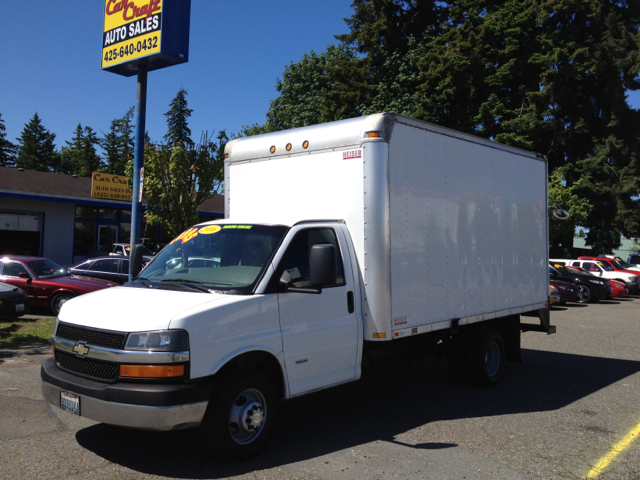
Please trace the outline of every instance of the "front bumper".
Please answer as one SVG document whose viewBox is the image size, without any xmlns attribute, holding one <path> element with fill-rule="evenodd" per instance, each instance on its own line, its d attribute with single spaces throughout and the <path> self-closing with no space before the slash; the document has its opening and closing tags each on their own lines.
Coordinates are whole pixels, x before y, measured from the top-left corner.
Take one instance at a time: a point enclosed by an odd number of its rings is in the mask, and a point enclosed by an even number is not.
<svg viewBox="0 0 640 480">
<path fill-rule="evenodd" d="M 41 364 L 42 393 L 46 402 L 60 408 L 61 391 L 72 393 L 80 397 L 80 415 L 102 423 L 145 430 L 167 431 L 195 427 L 201 424 L 213 387 L 213 379 L 207 379 L 179 384 L 158 384 L 124 383 L 107 384 L 79 377 L 61 370 L 56 364 L 54 359 L 50 358 Z"/>
</svg>

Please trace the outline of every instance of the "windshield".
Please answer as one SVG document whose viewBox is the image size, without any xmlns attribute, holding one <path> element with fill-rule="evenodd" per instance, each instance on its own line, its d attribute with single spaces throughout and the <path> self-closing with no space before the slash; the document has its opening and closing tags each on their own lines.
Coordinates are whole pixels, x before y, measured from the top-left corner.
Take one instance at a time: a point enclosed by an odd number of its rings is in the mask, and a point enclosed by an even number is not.
<svg viewBox="0 0 640 480">
<path fill-rule="evenodd" d="M 616 256 L 615 261 L 624 269 L 633 268 L 632 265 L 631 265 L 620 258 Z"/>
<path fill-rule="evenodd" d="M 33 261 L 26 263 L 32 271 L 38 278 L 43 279 L 58 277 L 63 276 L 68 274 L 68 271 L 64 268 L 52 261 L 47 259 Z"/>
<path fill-rule="evenodd" d="M 177 237 L 154 258 L 141 273 L 139 278 L 166 285 L 172 284 L 178 289 L 180 284 L 202 285 L 204 291 L 213 290 L 233 290 L 239 293 L 249 293 L 265 269 L 287 230 L 285 226 L 245 225 L 204 225 L 190 228 Z"/>
</svg>

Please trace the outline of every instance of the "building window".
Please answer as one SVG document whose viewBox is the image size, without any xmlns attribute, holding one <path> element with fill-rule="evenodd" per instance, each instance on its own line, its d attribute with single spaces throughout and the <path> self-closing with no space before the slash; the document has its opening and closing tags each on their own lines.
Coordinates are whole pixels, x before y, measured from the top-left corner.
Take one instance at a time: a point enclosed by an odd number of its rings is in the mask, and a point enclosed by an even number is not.
<svg viewBox="0 0 640 480">
<path fill-rule="evenodd" d="M 96 221 L 80 220 L 76 220 L 75 225 L 74 255 L 89 255 L 95 248 Z"/>
</svg>

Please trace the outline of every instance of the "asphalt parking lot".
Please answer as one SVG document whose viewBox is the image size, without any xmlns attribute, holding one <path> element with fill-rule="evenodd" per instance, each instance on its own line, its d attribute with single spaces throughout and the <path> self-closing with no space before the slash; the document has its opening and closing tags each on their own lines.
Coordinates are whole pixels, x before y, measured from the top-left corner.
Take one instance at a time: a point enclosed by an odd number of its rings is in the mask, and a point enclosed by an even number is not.
<svg viewBox="0 0 640 480">
<path fill-rule="evenodd" d="M 286 402 L 282 421 L 266 451 L 260 457 L 241 464 L 215 464 L 199 453 L 197 432 L 187 431 L 163 433 L 141 432 L 112 427 L 67 414 L 45 404 L 40 393 L 39 363 L 49 355 L 48 347 L 0 351 L 0 478 L 130 478 L 353 479 L 422 478 L 443 479 L 580 479 L 589 476 L 604 479 L 640 479 L 640 438 L 632 437 L 640 424 L 640 297 L 552 309 L 552 323 L 557 326 L 557 335 L 523 334 L 523 364 L 508 364 L 503 382 L 494 389 L 481 389 L 455 383 L 448 374 L 446 362 L 394 363 L 366 370 L 361 381 Z M 592 468 L 610 461 L 598 474 Z M 616 456 L 607 456 L 616 447 Z"/>
</svg>

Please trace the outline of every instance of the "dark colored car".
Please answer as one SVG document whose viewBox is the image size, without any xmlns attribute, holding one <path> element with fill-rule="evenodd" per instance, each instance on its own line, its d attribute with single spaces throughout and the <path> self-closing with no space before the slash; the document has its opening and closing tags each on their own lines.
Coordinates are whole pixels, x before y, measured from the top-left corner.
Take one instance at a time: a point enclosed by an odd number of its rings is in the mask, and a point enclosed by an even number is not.
<svg viewBox="0 0 640 480">
<path fill-rule="evenodd" d="M 578 289 L 579 296 L 578 301 L 580 303 L 596 302 L 610 296 L 612 292 L 611 284 L 608 280 L 597 277 L 579 274 L 558 264 L 549 267 L 550 282 L 558 280 L 568 282 L 574 284 Z"/>
<path fill-rule="evenodd" d="M 76 275 L 102 279 L 122 284 L 128 281 L 129 267 L 129 258 L 118 256 L 110 256 L 106 257 L 99 257 L 87 260 L 68 268 L 69 273 Z M 152 259 L 150 257 L 143 257 L 143 267 Z"/>
<path fill-rule="evenodd" d="M 564 281 L 558 280 L 550 280 L 550 285 L 556 288 L 557 291 L 559 292 L 560 298 L 556 305 L 560 305 L 564 304 L 568 302 L 579 302 L 580 294 L 580 290 L 577 286 L 572 283 Z"/>
<path fill-rule="evenodd" d="M 100 279 L 81 277 L 69 274 L 68 271 L 51 260 L 46 258 L 25 256 L 5 256 L 0 261 L 0 281 L 20 288 L 26 291 L 31 307 L 50 307 L 54 314 L 58 314 L 63 304 L 68 300 L 76 296 L 116 285 L 115 283 Z"/>
<path fill-rule="evenodd" d="M 20 317 L 21 316 L 28 312 L 28 297 L 25 291 L 12 285 L 4 283 L 0 283 L 0 318 L 7 319 Z"/>
</svg>

